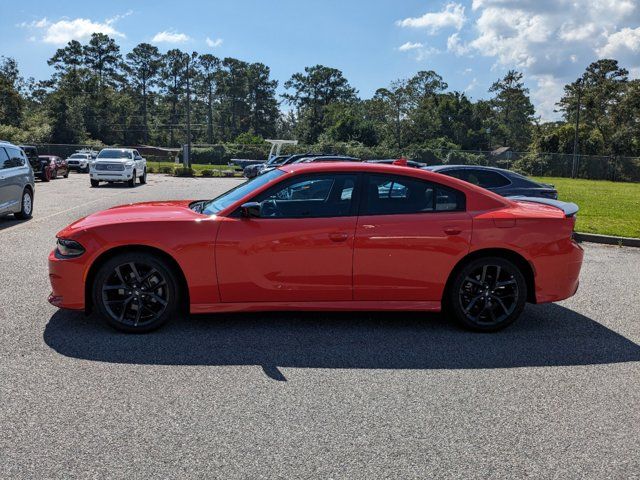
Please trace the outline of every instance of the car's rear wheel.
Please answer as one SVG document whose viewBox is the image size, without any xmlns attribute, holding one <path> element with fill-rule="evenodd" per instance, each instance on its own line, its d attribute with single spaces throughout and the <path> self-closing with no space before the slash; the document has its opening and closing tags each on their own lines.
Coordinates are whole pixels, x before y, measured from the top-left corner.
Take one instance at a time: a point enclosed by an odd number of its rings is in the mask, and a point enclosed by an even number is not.
<svg viewBox="0 0 640 480">
<path fill-rule="evenodd" d="M 143 173 L 141 177 L 140 178 L 140 184 L 146 184 L 147 182 L 147 177 L 146 166 L 143 171 Z"/>
<path fill-rule="evenodd" d="M 473 330 L 487 332 L 496 331 L 506 327 L 515 321 L 523 311 L 527 296 L 527 286 L 524 276 L 518 267 L 510 261 L 499 257 L 485 257 L 471 261 L 460 270 L 456 275 L 449 291 L 449 306 L 458 321 L 464 326 Z"/>
<path fill-rule="evenodd" d="M 91 179 L 90 181 L 91 187 L 96 188 L 99 186 L 99 180 L 97 180 Z"/>
<path fill-rule="evenodd" d="M 93 286 L 93 300 L 98 312 L 112 327 L 126 332 L 137 333 L 147 332 L 158 328 L 166 322 L 175 314 L 178 304 L 178 286 L 175 275 L 170 267 L 162 260 L 154 255 L 143 253 L 118 255 L 107 261 L 98 271 Z"/>
<path fill-rule="evenodd" d="M 24 220 L 32 218 L 33 204 L 33 195 L 31 191 L 26 187 L 22 194 L 21 207 L 20 212 L 15 213 L 14 216 L 19 219 Z"/>
<path fill-rule="evenodd" d="M 128 187 L 135 187 L 136 177 L 136 172 L 134 169 L 132 176 L 133 177 L 129 180 L 127 182 Z"/>
<path fill-rule="evenodd" d="M 41 180 L 44 182 L 49 182 L 51 179 L 51 169 L 49 168 L 44 168 L 41 174 Z"/>
</svg>

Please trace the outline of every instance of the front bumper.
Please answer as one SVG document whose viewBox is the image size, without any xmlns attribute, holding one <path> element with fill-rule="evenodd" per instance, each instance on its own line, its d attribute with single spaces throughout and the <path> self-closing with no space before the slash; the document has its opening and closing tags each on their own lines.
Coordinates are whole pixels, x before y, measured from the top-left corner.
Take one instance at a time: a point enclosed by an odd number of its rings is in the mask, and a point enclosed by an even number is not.
<svg viewBox="0 0 640 480">
<path fill-rule="evenodd" d="M 56 307 L 77 310 L 84 310 L 85 306 L 85 265 L 84 261 L 79 261 L 81 257 L 70 259 L 61 259 L 55 256 L 55 249 L 49 255 L 48 259 L 49 269 L 49 279 L 52 287 L 52 291 L 47 300 Z"/>
<path fill-rule="evenodd" d="M 133 177 L 133 171 L 128 171 L 123 171 L 116 172 L 112 171 L 90 171 L 90 178 L 93 180 L 105 181 L 122 182 L 131 180 Z"/>
</svg>

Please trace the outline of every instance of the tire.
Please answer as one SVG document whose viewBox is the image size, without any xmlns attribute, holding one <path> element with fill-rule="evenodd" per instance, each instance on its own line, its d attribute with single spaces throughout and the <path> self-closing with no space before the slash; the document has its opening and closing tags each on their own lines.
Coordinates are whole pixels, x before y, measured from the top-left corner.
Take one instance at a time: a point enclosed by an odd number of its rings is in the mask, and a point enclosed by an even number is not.
<svg viewBox="0 0 640 480">
<path fill-rule="evenodd" d="M 51 174 L 51 178 L 53 179 L 57 179 L 57 175 L 58 175 L 57 169 L 54 169 Z"/>
<path fill-rule="evenodd" d="M 44 169 L 41 174 L 40 177 L 43 182 L 49 182 L 51 179 L 51 170 L 49 169 Z"/>
<path fill-rule="evenodd" d="M 99 187 L 99 180 L 97 180 L 91 179 L 90 182 L 92 188 L 96 188 Z"/>
<path fill-rule="evenodd" d="M 140 178 L 140 184 L 146 184 L 147 182 L 147 175 L 146 166 L 143 171 L 143 173 L 141 177 Z"/>
<path fill-rule="evenodd" d="M 69 170 L 67 169 L 63 177 L 64 179 L 65 177 L 65 179 L 69 177 Z"/>
<path fill-rule="evenodd" d="M 135 187 L 136 177 L 136 172 L 135 170 L 131 173 L 133 173 L 132 178 L 129 180 L 127 182 L 128 187 Z"/>
<path fill-rule="evenodd" d="M 89 166 L 87 165 L 86 167 L 80 170 L 83 173 L 89 173 Z"/>
<path fill-rule="evenodd" d="M 179 304 L 179 289 L 175 274 L 169 265 L 159 257 L 146 253 L 123 253 L 115 256 L 102 265 L 96 274 L 92 287 L 93 304 L 98 315 L 115 329 L 130 333 L 143 333 L 155 330 L 174 317 Z"/>
<path fill-rule="evenodd" d="M 26 220 L 32 218 L 33 206 L 33 193 L 29 189 L 25 188 L 22 195 L 21 208 L 20 212 L 15 213 L 14 216 L 18 219 L 22 220 Z"/>
<path fill-rule="evenodd" d="M 484 257 L 471 261 L 458 271 L 447 293 L 447 305 L 448 309 L 459 323 L 469 329 L 481 332 L 492 332 L 500 330 L 512 324 L 521 314 L 525 306 L 527 295 L 527 287 L 525 279 L 519 268 L 511 261 L 498 257 Z"/>
</svg>

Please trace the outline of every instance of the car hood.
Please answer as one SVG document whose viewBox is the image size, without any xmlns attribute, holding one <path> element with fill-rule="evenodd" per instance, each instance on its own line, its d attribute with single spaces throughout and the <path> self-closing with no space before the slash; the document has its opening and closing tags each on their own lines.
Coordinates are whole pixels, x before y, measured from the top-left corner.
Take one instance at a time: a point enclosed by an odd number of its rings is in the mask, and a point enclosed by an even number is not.
<svg viewBox="0 0 640 480">
<path fill-rule="evenodd" d="M 70 225 L 57 234 L 63 236 L 79 231 L 100 226 L 124 223 L 143 222 L 193 220 L 203 220 L 211 217 L 197 213 L 188 207 L 194 200 L 180 200 L 177 201 L 148 202 L 124 205 L 110 208 L 90 215 L 80 219 Z"/>
<path fill-rule="evenodd" d="M 122 163 L 131 162 L 135 161 L 133 159 L 125 158 L 102 158 L 100 159 L 94 159 L 93 162 L 96 163 Z"/>
</svg>

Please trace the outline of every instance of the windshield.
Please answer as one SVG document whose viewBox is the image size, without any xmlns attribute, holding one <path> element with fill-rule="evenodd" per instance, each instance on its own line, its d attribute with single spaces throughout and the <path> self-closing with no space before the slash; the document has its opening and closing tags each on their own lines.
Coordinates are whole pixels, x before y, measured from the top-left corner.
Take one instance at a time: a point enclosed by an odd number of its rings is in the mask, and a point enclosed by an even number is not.
<svg viewBox="0 0 640 480">
<path fill-rule="evenodd" d="M 86 159 L 87 157 L 87 155 L 86 154 L 82 154 L 74 153 L 76 154 L 72 154 L 69 158 L 77 158 Z"/>
<path fill-rule="evenodd" d="M 274 179 L 284 174 L 281 170 L 275 169 L 241 184 L 235 188 L 212 200 L 206 203 L 205 204 L 202 213 L 206 215 L 211 215 L 216 214 L 250 193 L 260 188 Z"/>
<path fill-rule="evenodd" d="M 119 149 L 104 149 L 98 154 L 97 158 L 102 159 L 106 158 L 107 159 L 115 159 L 126 158 L 128 159 L 133 158 L 131 152 L 125 150 Z"/>
</svg>

